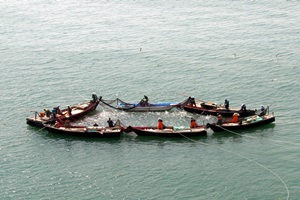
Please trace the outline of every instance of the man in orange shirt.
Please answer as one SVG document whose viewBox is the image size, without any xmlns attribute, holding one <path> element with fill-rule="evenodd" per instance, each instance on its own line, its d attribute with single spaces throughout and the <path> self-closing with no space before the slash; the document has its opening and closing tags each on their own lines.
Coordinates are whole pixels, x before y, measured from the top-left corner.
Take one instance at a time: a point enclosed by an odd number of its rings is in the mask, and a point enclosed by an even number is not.
<svg viewBox="0 0 300 200">
<path fill-rule="evenodd" d="M 196 128 L 198 126 L 194 118 L 191 118 L 190 128 Z"/>
<path fill-rule="evenodd" d="M 239 120 L 239 114 L 237 113 L 235 113 L 233 114 L 232 123 L 237 123 Z"/>
<path fill-rule="evenodd" d="M 158 120 L 158 124 L 157 128 L 160 129 L 164 129 L 165 127 L 164 123 L 163 125 L 163 120 L 159 118 Z"/>
</svg>

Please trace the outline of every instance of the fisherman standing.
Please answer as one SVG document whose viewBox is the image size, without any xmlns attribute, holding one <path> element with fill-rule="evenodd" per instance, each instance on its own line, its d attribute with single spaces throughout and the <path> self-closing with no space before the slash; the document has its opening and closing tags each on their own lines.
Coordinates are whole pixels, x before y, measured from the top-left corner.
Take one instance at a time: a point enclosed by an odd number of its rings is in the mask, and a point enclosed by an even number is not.
<svg viewBox="0 0 300 200">
<path fill-rule="evenodd" d="M 107 122 L 109 126 L 110 127 L 114 127 L 114 124 L 112 120 L 111 119 L 110 117 Z"/>
<path fill-rule="evenodd" d="M 222 115 L 220 114 L 218 114 L 217 119 L 217 125 L 222 125 Z"/>
<path fill-rule="evenodd" d="M 226 109 L 229 109 L 229 102 L 226 98 L 224 104 L 224 105 Z"/>
</svg>

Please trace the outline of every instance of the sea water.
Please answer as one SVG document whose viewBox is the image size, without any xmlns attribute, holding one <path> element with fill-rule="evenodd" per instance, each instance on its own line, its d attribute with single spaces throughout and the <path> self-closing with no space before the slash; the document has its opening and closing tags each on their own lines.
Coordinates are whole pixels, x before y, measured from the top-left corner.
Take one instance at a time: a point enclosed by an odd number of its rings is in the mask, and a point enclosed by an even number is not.
<svg viewBox="0 0 300 200">
<path fill-rule="evenodd" d="M 229 199 L 300 199 L 300 151 L 299 112 L 300 14 L 300 2 L 296 0 L 257 1 L 235 0 L 186 1 L 130 0 L 107 1 L 101 0 L 24 0 L 20 1 L 11 0 L 0 2 L 0 46 L 1 86 L 0 177 L 0 199 Z M 93 92 L 105 99 L 119 98 L 127 102 L 137 102 L 146 94 L 151 102 L 180 102 L 191 96 L 202 100 L 223 104 L 225 99 L 230 100 L 230 107 L 239 107 L 244 102 L 248 108 L 257 109 L 262 105 L 269 106 L 276 116 L 276 123 L 255 129 L 234 133 L 209 133 L 207 137 L 187 138 L 171 138 L 139 137 L 131 133 L 118 138 L 104 139 L 91 139 L 54 135 L 43 129 L 29 127 L 26 123 L 26 117 L 33 116 L 34 112 L 59 105 L 63 107 L 90 100 Z M 194 117 L 199 125 L 216 119 L 210 116 L 201 116 L 174 109 L 170 112 L 154 113 L 124 113 L 100 105 L 96 111 L 76 123 L 90 125 L 97 123 L 105 127 L 108 117 L 119 120 L 125 125 L 156 125 L 157 118 L 163 118 L 165 125 L 188 126 L 190 117 Z"/>
</svg>

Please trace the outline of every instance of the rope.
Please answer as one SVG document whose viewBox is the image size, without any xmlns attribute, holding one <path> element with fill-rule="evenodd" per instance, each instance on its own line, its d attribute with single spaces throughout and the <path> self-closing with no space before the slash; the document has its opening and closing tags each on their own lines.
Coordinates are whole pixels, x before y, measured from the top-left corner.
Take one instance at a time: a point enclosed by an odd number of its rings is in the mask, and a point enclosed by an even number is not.
<svg viewBox="0 0 300 200">
<path fill-rule="evenodd" d="M 267 167 L 248 157 L 241 154 L 236 153 L 223 148 L 218 146 L 213 145 L 198 141 L 192 139 L 180 133 L 177 133 L 188 140 L 189 140 L 193 142 L 202 144 L 208 146 L 213 146 L 217 147 L 217 148 L 227 152 L 238 156 L 246 159 L 265 169 L 271 173 L 275 176 L 281 181 L 285 188 L 287 193 L 287 197 L 286 200 L 290 199 L 289 198 L 289 190 L 286 184 L 282 178 L 277 174 L 273 171 Z"/>
<path fill-rule="evenodd" d="M 226 131 L 239 136 L 244 137 L 255 139 L 260 139 L 257 137 L 253 136 L 243 135 L 233 131 L 227 129 L 219 125 L 217 125 L 217 126 L 225 131 Z M 299 147 L 300 143 L 295 143 L 287 141 L 286 143 L 286 141 L 274 140 L 266 138 L 265 139 L 273 142 L 284 143 L 296 145 L 298 145 Z"/>
<path fill-rule="evenodd" d="M 80 94 L 79 94 L 78 90 L 77 93 L 80 97 L 86 101 L 88 100 Z"/>
<path fill-rule="evenodd" d="M 36 133 L 46 128 L 45 125 L 44 127 L 39 129 L 33 132 Z M 46 132 L 47 133 L 41 135 L 46 135 L 48 133 Z"/>
<path fill-rule="evenodd" d="M 46 128 L 45 125 L 44 127 L 39 129 L 36 131 L 34 132 L 36 133 Z"/>
</svg>

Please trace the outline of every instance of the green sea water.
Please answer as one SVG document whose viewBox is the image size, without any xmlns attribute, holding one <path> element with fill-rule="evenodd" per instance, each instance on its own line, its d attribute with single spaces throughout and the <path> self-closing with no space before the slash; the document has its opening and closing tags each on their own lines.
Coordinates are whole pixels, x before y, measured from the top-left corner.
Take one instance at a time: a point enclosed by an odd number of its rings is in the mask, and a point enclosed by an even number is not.
<svg viewBox="0 0 300 200">
<path fill-rule="evenodd" d="M 300 26 L 300 2 L 296 0 L 256 1 L 234 0 L 189 1 L 127 0 L 109 1 L 97 0 L 24 0 L 20 1 L 13 0 L 0 2 L 0 76 L 1 109 L 0 139 L 0 199 L 218 199 L 240 199 L 257 200 L 300 199 L 300 134 L 299 130 Z M 188 138 L 173 138 L 139 137 L 131 133 L 118 138 L 106 139 L 77 138 L 50 134 L 45 130 L 28 126 L 25 119 L 36 111 L 59 105 L 63 107 L 90 100 L 93 92 L 106 99 L 118 98 L 130 102 L 136 102 L 146 95 L 150 98 L 150 102 L 182 101 L 189 96 L 218 103 L 224 103 L 224 99 L 229 99 L 231 107 L 238 107 L 244 102 L 248 108 L 258 109 L 262 105 L 271 105 L 271 110 L 276 116 L 275 123 L 255 129 L 233 133 L 214 133 L 210 131 L 207 137 Z M 187 126 L 192 115 L 199 123 L 215 120 L 211 117 L 195 115 L 177 110 L 160 113 L 126 113 L 99 106 L 96 111 L 76 123 L 91 125 L 96 122 L 104 126 L 108 117 L 121 120 L 124 125 L 155 125 L 158 117 L 163 118 L 166 125 Z"/>
</svg>

